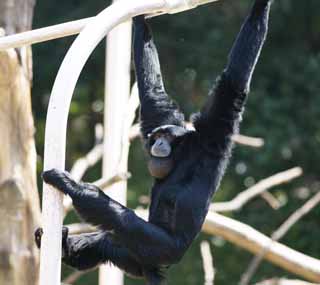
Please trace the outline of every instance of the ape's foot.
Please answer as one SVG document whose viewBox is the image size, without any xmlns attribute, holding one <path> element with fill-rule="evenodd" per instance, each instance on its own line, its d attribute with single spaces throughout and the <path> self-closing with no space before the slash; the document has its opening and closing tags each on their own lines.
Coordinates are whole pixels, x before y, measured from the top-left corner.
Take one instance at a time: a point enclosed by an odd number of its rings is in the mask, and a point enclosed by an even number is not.
<svg viewBox="0 0 320 285">
<path fill-rule="evenodd" d="M 40 227 L 38 228 L 37 228 L 34 234 L 35 242 L 38 248 L 40 249 L 41 247 L 41 241 L 43 233 L 43 229 Z M 67 228 L 69 227 L 63 227 L 62 230 L 62 243 L 63 249 L 66 244 L 68 236 L 69 229 Z"/>
<path fill-rule="evenodd" d="M 77 186 L 77 183 L 73 180 L 68 172 L 62 171 L 55 169 L 51 169 L 51 170 L 43 172 L 42 175 L 43 180 L 48 184 L 59 190 L 65 194 L 69 194 L 70 195 L 74 191 Z"/>
</svg>

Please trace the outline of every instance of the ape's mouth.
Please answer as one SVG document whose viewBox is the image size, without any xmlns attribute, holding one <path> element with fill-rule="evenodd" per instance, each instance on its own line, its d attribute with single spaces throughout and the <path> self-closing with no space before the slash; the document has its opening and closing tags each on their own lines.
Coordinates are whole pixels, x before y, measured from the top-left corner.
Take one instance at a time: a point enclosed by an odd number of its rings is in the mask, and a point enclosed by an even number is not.
<svg viewBox="0 0 320 285">
<path fill-rule="evenodd" d="M 169 175 L 173 167 L 173 160 L 167 157 L 162 158 L 154 157 L 153 157 L 149 160 L 148 165 L 148 169 L 151 175 L 155 178 L 162 179 Z"/>
</svg>

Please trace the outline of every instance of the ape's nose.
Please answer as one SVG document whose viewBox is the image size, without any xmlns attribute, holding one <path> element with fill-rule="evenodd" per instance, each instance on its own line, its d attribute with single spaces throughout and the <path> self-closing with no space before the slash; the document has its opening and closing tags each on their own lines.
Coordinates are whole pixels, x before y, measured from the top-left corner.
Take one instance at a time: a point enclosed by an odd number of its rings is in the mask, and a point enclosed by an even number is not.
<svg viewBox="0 0 320 285">
<path fill-rule="evenodd" d="M 171 148 L 170 144 L 166 139 L 161 137 L 157 139 L 151 148 L 151 154 L 156 157 L 167 157 L 169 156 L 171 152 Z"/>
</svg>

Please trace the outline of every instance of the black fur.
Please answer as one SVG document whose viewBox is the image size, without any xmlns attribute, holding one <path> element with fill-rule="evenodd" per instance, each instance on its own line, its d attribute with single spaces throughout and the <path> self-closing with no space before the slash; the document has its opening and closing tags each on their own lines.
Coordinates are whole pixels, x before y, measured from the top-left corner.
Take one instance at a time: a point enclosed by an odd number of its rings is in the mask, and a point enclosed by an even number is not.
<svg viewBox="0 0 320 285">
<path fill-rule="evenodd" d="M 133 276 L 146 278 L 150 284 L 155 285 L 164 283 L 163 274 L 168 266 L 179 261 L 201 229 L 213 194 L 217 190 L 230 156 L 232 144 L 231 138 L 237 131 L 248 92 L 253 71 L 266 36 L 269 12 L 271 1 L 263 0 L 256 0 L 251 12 L 242 28 L 230 55 L 228 64 L 212 91 L 207 104 L 200 113 L 194 116 L 195 130 L 182 133 L 172 155 L 175 162 L 174 168 L 165 179 L 156 180 L 152 189 L 149 223 L 136 216 L 134 212 L 113 200 L 96 187 L 89 184 L 74 182 L 67 173 L 51 170 L 43 174 L 43 180 L 71 197 L 75 208 L 84 220 L 101 228 L 97 233 L 65 237 L 63 244 L 63 261 L 67 264 L 79 269 L 86 269 L 107 261 L 111 262 Z M 166 125 L 175 125 L 184 128 L 184 117 L 167 95 L 163 85 L 157 52 L 149 29 L 142 16 L 134 19 L 135 34 L 134 41 L 135 62 L 141 105 L 141 128 L 144 139 L 148 147 L 148 135 L 156 128 Z M 36 239 L 40 247 L 41 233 L 37 232 Z"/>
</svg>

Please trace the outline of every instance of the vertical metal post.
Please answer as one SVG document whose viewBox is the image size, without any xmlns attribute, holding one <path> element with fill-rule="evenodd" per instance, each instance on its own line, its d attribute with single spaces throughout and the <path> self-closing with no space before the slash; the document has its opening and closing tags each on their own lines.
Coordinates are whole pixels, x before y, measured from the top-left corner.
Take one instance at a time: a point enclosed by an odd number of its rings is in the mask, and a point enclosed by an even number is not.
<svg viewBox="0 0 320 285">
<path fill-rule="evenodd" d="M 106 69 L 105 107 L 104 128 L 104 146 L 103 169 L 103 177 L 110 178 L 119 171 L 123 172 L 127 172 L 127 160 L 120 162 L 123 149 L 123 132 L 125 125 L 125 114 L 130 92 L 130 73 L 131 51 L 131 21 L 128 21 L 114 28 L 109 34 L 107 40 Z M 99 279 L 99 284 L 119 285 L 123 284 L 123 274 L 118 268 L 107 265 L 100 266 Z M 126 203 L 126 191 L 127 185 L 125 181 L 116 184 L 108 191 L 108 195 L 125 205 Z"/>
</svg>

